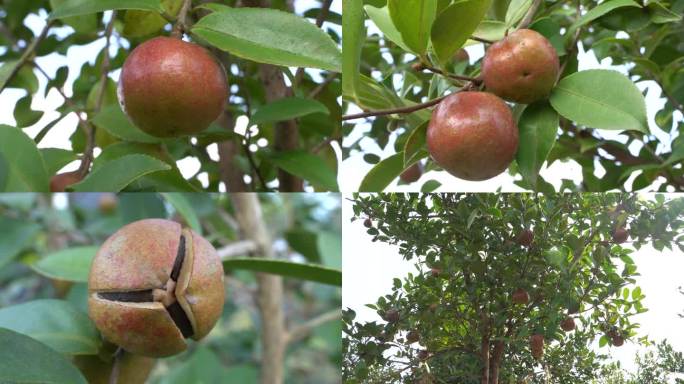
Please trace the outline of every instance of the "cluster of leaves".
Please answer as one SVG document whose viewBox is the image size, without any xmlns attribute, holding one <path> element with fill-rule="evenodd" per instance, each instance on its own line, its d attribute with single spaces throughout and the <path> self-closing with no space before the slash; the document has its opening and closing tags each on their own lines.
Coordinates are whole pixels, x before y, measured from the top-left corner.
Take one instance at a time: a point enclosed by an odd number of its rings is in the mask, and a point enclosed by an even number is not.
<svg viewBox="0 0 684 384">
<path fill-rule="evenodd" d="M 49 178 L 70 163 L 89 160 L 93 153 L 98 154 L 83 181 L 73 186 L 74 191 L 183 191 L 217 191 L 222 182 L 227 190 L 259 190 L 288 189 L 278 183 L 278 171 L 306 180 L 311 187 L 320 190 L 337 190 L 337 161 L 329 141 L 340 138 L 338 119 L 342 111 L 337 99 L 340 92 L 340 35 L 341 15 L 329 10 L 330 3 L 312 6 L 301 15 L 293 14 L 291 2 L 253 2 L 258 8 L 244 8 L 235 0 L 203 2 L 190 10 L 185 27 L 190 40 L 211 49 L 228 71 L 230 98 L 223 117 L 197 136 L 163 140 L 144 133 L 129 121 L 117 103 L 116 85 L 110 74 L 121 68 L 128 54 L 139 44 L 155 36 L 167 34 L 184 0 L 8 0 L 0 8 L 0 91 L 9 88 L 23 89 L 25 93 L 14 106 L 15 126 L 0 125 L 0 191 L 47 191 Z M 68 66 L 48 67 L 56 56 L 73 57 L 70 48 L 89 45 L 102 40 L 109 42 L 75 73 Z M 70 138 L 71 150 L 47 148 L 41 142 L 55 126 L 69 129 L 59 122 L 76 113 L 80 117 Z M 61 94 L 62 104 L 48 115 L 30 108 L 39 90 L 38 77 L 46 77 L 45 95 L 54 90 Z M 194 175 L 184 178 L 178 169 L 177 160 L 195 158 L 202 164 Z M 46 27 L 35 35 L 25 22 L 36 15 L 45 20 Z M 297 128 L 286 146 L 277 140 L 284 124 Z M 247 133 L 232 131 L 239 116 L 249 118 Z M 210 156 L 207 147 L 218 144 L 220 159 Z M 41 128 L 32 138 L 21 129 L 32 126 Z"/>
<path fill-rule="evenodd" d="M 684 379 L 673 376 L 684 374 L 684 357 L 682 353 L 674 350 L 667 340 L 663 340 L 655 346 L 655 350 L 649 350 L 644 355 L 640 354 L 635 357 L 635 361 L 637 368 L 635 372 L 626 372 L 616 364 L 606 367 L 600 379 L 595 381 L 596 384 L 636 384 L 667 383 L 684 384 Z"/>
<path fill-rule="evenodd" d="M 509 30 L 522 26 L 535 30 L 545 36 L 557 50 L 563 72 L 548 101 L 541 101 L 528 106 L 518 104 L 512 105 L 520 132 L 520 143 L 516 160 L 509 169 L 519 187 L 549 192 L 555 189 L 538 174 L 544 163 L 573 160 L 582 167 L 582 181 L 578 186 L 573 180 L 563 179 L 559 190 L 605 191 L 610 190 L 639 190 L 649 187 L 662 191 L 684 189 L 684 169 L 681 165 L 684 155 L 684 123 L 675 116 L 684 112 L 684 75 L 682 71 L 682 41 L 684 1 L 643 1 L 621 0 L 599 2 L 594 0 L 560 1 L 523 0 L 453 1 L 432 0 L 414 1 L 408 6 L 399 0 L 354 0 L 344 4 L 343 93 L 346 110 L 353 104 L 375 117 L 361 137 L 370 139 L 346 143 L 343 154 L 347 157 L 354 152 L 362 153 L 366 162 L 374 165 L 359 187 L 359 191 L 381 191 L 410 166 L 427 158 L 426 170 L 440 170 L 429 158 L 425 146 L 425 131 L 431 112 L 419 106 L 424 102 L 463 88 L 464 84 L 457 76 L 476 78 L 480 75 L 480 61 L 469 60 L 456 54 L 464 46 L 481 43 L 470 37 L 494 41 L 502 39 Z M 655 124 L 648 123 L 644 97 L 634 83 L 654 81 L 666 103 L 655 115 Z M 627 77 L 616 71 L 600 69 L 578 71 L 578 52 L 581 48 L 601 60 L 608 58 L 625 69 Z M 385 150 L 392 142 L 395 155 L 382 159 L 373 152 L 378 148 Z M 436 180 L 428 180 L 420 187 L 424 193 L 441 186 Z M 366 32 L 364 24 L 368 17 L 381 34 Z M 437 70 L 424 73 L 418 63 L 428 63 Z M 356 128 L 353 122 L 342 127 L 346 134 Z M 385 114 L 373 113 L 396 109 L 404 113 Z M 365 145 L 371 141 L 378 146 Z"/>
<path fill-rule="evenodd" d="M 535 382 L 543 382 L 538 363 L 530 354 L 528 340 L 531 334 L 543 334 L 547 345 L 541 362 L 547 379 L 561 383 L 585 383 L 597 377 L 599 364 L 606 357 L 591 351 L 590 344 L 599 337 L 599 346 L 608 345 L 615 334 L 641 342 L 646 339 L 637 337 L 638 325 L 629 320 L 634 315 L 646 311 L 641 302 L 645 295 L 635 283 L 636 265 L 630 255 L 634 250 L 612 242 L 615 228 L 628 228 L 634 249 L 650 243 L 656 250 L 677 246 L 684 251 L 684 199 L 667 200 L 660 194 L 650 201 L 635 195 L 613 194 L 535 195 L 531 194 L 379 194 L 357 196 L 353 209 L 356 217 L 372 219 L 372 226 L 366 230 L 373 240 L 395 245 L 405 260 L 415 260 L 417 274 L 410 273 L 403 281 L 395 278 L 392 292 L 367 305 L 388 322 L 355 323 L 353 311 L 345 312 L 345 376 L 361 383 L 370 372 L 385 371 L 398 382 L 414 382 L 426 375 L 466 383 L 481 383 L 483 367 L 488 366 L 491 384 L 494 365 L 500 382 L 528 377 Z M 513 306 L 510 295 L 521 287 L 530 295 L 529 304 Z M 533 230 L 534 240 L 528 247 L 515 240 L 524 229 Z M 577 329 L 571 333 L 562 332 L 559 324 L 569 316 L 574 317 Z M 419 332 L 420 340 L 417 344 L 406 341 L 407 331 Z M 390 310 L 399 312 L 399 321 L 393 321 L 386 316 Z M 418 354 L 421 350 L 429 352 L 427 360 Z"/>
<path fill-rule="evenodd" d="M 241 230 L 225 217 L 231 213 L 231 204 L 226 195 L 196 194 L 91 194 L 69 194 L 67 208 L 51 196 L 35 194 L 0 194 L 0 341 L 4 347 L 0 352 L 0 382 L 19 382 L 86 383 L 78 367 L 89 380 L 93 379 L 85 368 L 93 363 L 111 369 L 112 354 L 116 348 L 103 340 L 87 314 L 87 280 L 90 263 L 101 242 L 124 224 L 144 218 L 156 217 L 177 220 L 200 232 L 219 249 L 237 240 Z M 289 321 L 299 325 L 320 313 L 339 309 L 341 297 L 341 250 L 339 201 L 332 196 L 288 195 L 261 195 L 264 217 L 277 241 L 286 240 L 288 245 L 279 261 L 234 256 L 223 261 L 229 289 L 223 315 L 212 332 L 201 344 L 192 344 L 188 351 L 174 357 L 158 360 L 149 383 L 224 382 L 227 376 L 234 382 L 253 383 L 258 381 L 258 355 L 261 348 L 257 309 L 247 297 L 255 290 L 256 279 L 251 271 L 274 273 L 288 277 L 286 289 Z M 290 345 L 287 355 L 287 381 L 333 383 L 339 381 L 341 322 L 333 321 L 314 328 L 309 336 Z M 304 256 L 309 263 L 294 263 L 291 259 Z M 108 375 L 106 368 L 101 368 L 93 374 Z"/>
</svg>

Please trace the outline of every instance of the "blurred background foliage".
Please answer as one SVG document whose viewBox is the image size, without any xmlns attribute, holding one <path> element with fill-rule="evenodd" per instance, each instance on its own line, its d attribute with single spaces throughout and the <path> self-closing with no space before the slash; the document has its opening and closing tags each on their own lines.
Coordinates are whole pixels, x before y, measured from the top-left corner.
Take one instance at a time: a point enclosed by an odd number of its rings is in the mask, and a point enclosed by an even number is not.
<svg viewBox="0 0 684 384">
<path fill-rule="evenodd" d="M 46 276 L 70 272 L 63 269 L 79 269 L 77 264 L 61 265 L 62 271 L 46 262 L 46 258 L 73 250 L 94 250 L 110 235 L 123 225 L 140 219 L 153 217 L 192 222 L 193 215 L 185 208 L 190 208 L 201 225 L 202 234 L 219 250 L 239 239 L 239 231 L 232 216 L 231 200 L 225 194 L 127 194 L 73 193 L 69 194 L 0 194 L 0 329 L 15 321 L 25 324 L 55 320 L 42 318 L 40 313 L 27 311 L 28 318 L 6 320 L 2 315 L 3 310 L 42 299 L 65 300 L 83 313 L 87 313 L 87 285 L 81 282 L 73 283 Z M 226 301 L 223 315 L 211 333 L 199 342 L 191 342 L 188 350 L 176 356 L 158 360 L 148 381 L 152 383 L 252 383 L 258 380 L 260 352 L 260 321 L 254 298 L 256 283 L 253 272 L 226 269 Z M 339 194 L 261 194 L 260 199 L 266 224 L 271 234 L 278 259 L 319 264 L 337 269 L 341 268 L 341 231 Z M 316 327 L 304 338 L 289 344 L 285 355 L 286 383 L 340 383 L 341 345 L 341 322 L 335 319 Z M 300 280 L 284 278 L 284 307 L 287 326 L 292 327 L 318 315 L 340 307 L 341 291 L 339 287 Z M 13 352 L 5 345 L 0 348 L 0 355 Z"/>
</svg>

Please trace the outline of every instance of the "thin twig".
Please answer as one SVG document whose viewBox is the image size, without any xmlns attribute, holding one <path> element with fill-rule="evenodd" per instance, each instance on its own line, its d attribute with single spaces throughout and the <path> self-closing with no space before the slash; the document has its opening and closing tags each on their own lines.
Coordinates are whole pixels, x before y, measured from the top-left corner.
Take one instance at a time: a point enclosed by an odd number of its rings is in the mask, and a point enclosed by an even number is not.
<svg viewBox="0 0 684 384">
<path fill-rule="evenodd" d="M 533 4 L 531 5 L 526 14 L 518 26 L 518 29 L 523 29 L 528 27 L 531 23 L 534 17 L 534 16 L 541 4 L 541 0 L 534 0 Z"/>
<path fill-rule="evenodd" d="M 452 79 L 464 81 L 468 81 L 476 85 L 483 83 L 481 79 L 460 75 L 450 73 L 434 67 L 426 63 L 422 63 L 421 69 L 424 69 L 447 77 Z"/>
<path fill-rule="evenodd" d="M 320 29 L 329 12 L 331 6 L 332 0 L 324 0 L 316 20 L 316 26 Z M 299 67 L 295 74 L 295 78 L 293 84 L 293 88 L 296 88 L 301 82 L 303 78 L 304 72 L 304 67 Z"/>
<path fill-rule="evenodd" d="M 100 87 L 101 85 L 96 102 L 94 112 L 98 112 L 100 110 L 103 100 L 106 88 L 110 64 L 109 51 L 111 37 L 113 30 L 114 22 L 116 18 L 116 10 L 114 10 L 108 23 L 105 30 L 105 45 L 103 53 L 104 54 L 101 66 Z M 81 161 L 78 171 L 81 177 L 85 177 L 88 173 L 94 157 L 94 148 L 96 144 L 96 129 L 94 125 L 89 124 L 85 130 L 86 138 L 86 146 L 84 151 L 84 155 Z"/>
<path fill-rule="evenodd" d="M 109 384 L 118 384 L 119 380 L 120 372 L 120 364 L 122 359 L 125 352 L 120 346 L 116 351 L 114 355 L 113 360 L 112 370 L 109 377 Z"/>
<path fill-rule="evenodd" d="M 19 71 L 23 65 L 29 62 L 34 52 L 38 45 L 46 36 L 54 21 L 48 21 L 40 33 L 28 46 L 21 56 L 16 64 L 12 69 L 4 84 L 0 88 L 1 93 Z"/>
<path fill-rule="evenodd" d="M 230 244 L 218 249 L 217 253 L 220 259 L 223 260 L 231 258 L 237 256 L 248 254 L 257 250 L 257 246 L 255 242 L 251 240 L 241 240 L 243 241 L 234 242 Z"/>
<path fill-rule="evenodd" d="M 315 98 L 318 94 L 324 90 L 326 86 L 337 78 L 338 74 L 338 73 L 334 72 L 330 72 L 326 77 L 322 83 L 321 83 L 315 88 L 311 91 L 307 97 L 311 99 Z"/>
<path fill-rule="evenodd" d="M 470 39 L 476 41 L 481 42 L 487 44 L 493 44 L 494 42 L 494 41 L 475 36 L 471 36 Z"/>
<path fill-rule="evenodd" d="M 187 14 L 190 8 L 191 4 L 191 0 L 184 0 L 170 35 L 172 37 L 180 39 L 183 33 L 187 28 Z"/>
<path fill-rule="evenodd" d="M 362 113 L 342 116 L 342 121 L 359 119 L 368 117 L 389 115 L 394 114 L 405 114 L 414 112 L 423 109 L 431 107 L 440 103 L 446 96 L 440 97 L 426 102 L 407 107 L 403 107 L 390 109 L 382 110 L 371 111 Z"/>
<path fill-rule="evenodd" d="M 342 313 L 340 309 L 335 309 L 333 310 L 322 314 L 309 320 L 303 324 L 290 330 L 287 334 L 285 340 L 286 344 L 292 343 L 302 339 L 307 336 L 317 327 L 328 322 L 336 320 L 341 319 Z"/>
<path fill-rule="evenodd" d="M 252 169 L 253 169 L 256 176 L 264 191 L 268 190 L 267 185 L 257 166 L 249 147 L 251 143 L 251 133 L 248 127 L 246 133 L 246 138 L 245 142 L 242 146 Z"/>
</svg>

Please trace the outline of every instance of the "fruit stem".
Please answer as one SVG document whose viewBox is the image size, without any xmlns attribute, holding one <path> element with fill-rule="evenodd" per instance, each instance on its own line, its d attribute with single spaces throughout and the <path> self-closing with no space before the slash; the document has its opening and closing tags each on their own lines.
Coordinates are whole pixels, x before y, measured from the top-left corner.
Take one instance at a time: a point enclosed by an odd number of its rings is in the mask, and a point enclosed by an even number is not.
<svg viewBox="0 0 684 384">
<path fill-rule="evenodd" d="M 446 96 L 446 95 L 423 103 L 405 107 L 391 109 L 371 111 L 357 114 L 353 114 L 342 116 L 341 121 L 352 120 L 375 116 L 379 116 L 395 114 L 402 114 L 411 113 L 423 109 L 431 107 L 441 102 Z"/>
<path fill-rule="evenodd" d="M 472 82 L 474 84 L 478 85 L 483 82 L 481 79 L 460 75 L 450 73 L 434 67 L 426 63 L 422 63 L 422 69 L 425 69 L 434 73 L 440 74 L 449 78 L 457 80 L 468 81 Z"/>
<path fill-rule="evenodd" d="M 494 42 L 494 41 L 475 36 L 471 36 L 470 39 L 476 41 L 481 42 L 487 44 L 493 44 Z"/>
<path fill-rule="evenodd" d="M 184 0 L 175 23 L 171 32 L 170 36 L 179 39 L 181 39 L 184 32 L 186 28 L 187 14 L 190 8 L 191 4 L 191 0 Z"/>
</svg>

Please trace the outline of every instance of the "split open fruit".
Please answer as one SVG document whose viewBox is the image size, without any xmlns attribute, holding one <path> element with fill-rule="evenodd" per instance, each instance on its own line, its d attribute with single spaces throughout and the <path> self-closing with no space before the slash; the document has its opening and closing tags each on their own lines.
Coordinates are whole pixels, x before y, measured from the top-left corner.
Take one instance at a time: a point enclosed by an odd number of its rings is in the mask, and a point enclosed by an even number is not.
<svg viewBox="0 0 684 384">
<path fill-rule="evenodd" d="M 224 301 L 223 266 L 212 245 L 198 234 L 173 221 L 158 219 L 144 219 L 124 226 L 105 241 L 93 260 L 88 283 L 89 292 L 88 307 L 89 315 L 105 338 L 129 352 L 143 356 L 156 357 L 170 356 L 186 349 L 186 337 L 198 340 L 207 335 L 221 315 Z"/>
</svg>

